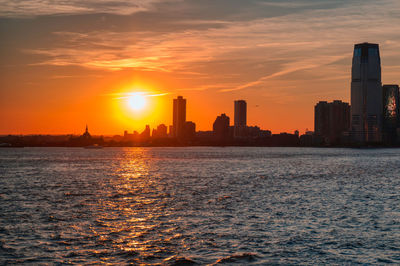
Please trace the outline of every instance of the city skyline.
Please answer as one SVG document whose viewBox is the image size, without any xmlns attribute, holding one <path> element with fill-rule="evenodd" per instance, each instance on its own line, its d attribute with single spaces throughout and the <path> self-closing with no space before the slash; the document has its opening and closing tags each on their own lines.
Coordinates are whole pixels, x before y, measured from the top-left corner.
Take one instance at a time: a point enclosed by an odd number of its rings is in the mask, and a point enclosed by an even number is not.
<svg viewBox="0 0 400 266">
<path fill-rule="evenodd" d="M 340 100 L 335 100 L 329 104 L 327 101 L 319 101 L 315 106 L 314 118 L 315 124 L 315 132 L 306 137 L 308 145 L 319 145 L 333 146 L 331 145 L 357 146 L 384 145 L 389 146 L 398 145 L 400 142 L 400 114 L 399 110 L 400 94 L 400 90 L 398 84 L 382 84 L 382 78 L 381 61 L 380 57 L 379 44 L 375 44 L 365 42 L 354 45 L 353 57 L 351 69 L 352 74 L 351 85 L 351 105 Z"/>
<path fill-rule="evenodd" d="M 400 264 L 399 195 L 400 177 L 400 0 L 34 0 L 0 0 L 0 207 L 0 265 L 71 265 L 360 265 Z"/>
<path fill-rule="evenodd" d="M 118 134 L 125 129 L 140 130 L 148 123 L 153 128 L 162 123 L 172 123 L 172 113 L 162 111 L 171 109 L 172 99 L 183 94 L 191 103 L 187 110 L 188 117 L 197 124 L 197 130 L 210 130 L 215 117 L 224 112 L 233 119 L 232 102 L 237 99 L 247 99 L 248 125 L 257 125 L 275 132 L 292 132 L 297 129 L 301 132 L 313 128 L 313 105 L 321 99 L 350 101 L 349 89 L 351 76 L 349 66 L 352 56 L 351 45 L 367 41 L 380 44 L 384 79 L 387 84 L 398 84 L 400 66 L 399 37 L 400 25 L 399 21 L 400 3 L 394 0 L 374 1 L 323 1 L 319 0 L 279 1 L 268 0 L 199 2 L 187 0 L 166 2 L 149 0 L 136 2 L 105 0 L 101 4 L 93 2 L 35 1 L 3 2 L 0 14 L 0 35 L 3 40 L 0 53 L 0 134 L 79 134 L 83 126 L 88 122 L 94 134 Z M 140 92 L 147 94 L 147 108 L 139 114 L 125 107 L 125 94 Z"/>
<path fill-rule="evenodd" d="M 320 143 L 335 144 L 340 144 L 343 133 L 351 135 L 351 141 L 357 143 L 380 142 L 393 143 L 397 137 L 396 129 L 400 125 L 399 98 L 400 93 L 398 84 L 383 84 L 381 78 L 382 74 L 379 44 L 365 42 L 354 45 L 353 57 L 351 69 L 352 74 L 351 91 L 351 106 L 341 100 L 334 100 L 330 103 L 322 100 L 318 102 L 314 109 L 314 136 L 327 138 Z M 135 129 L 131 135 L 128 130 L 124 129 L 124 137 L 132 138 L 142 136 L 161 138 L 165 137 L 188 140 L 187 135 L 191 135 L 190 139 L 194 138 L 196 131 L 196 123 L 186 120 L 186 112 L 187 100 L 182 95 L 172 100 L 172 124 L 161 123 L 151 129 L 147 123 L 142 134 Z M 234 100 L 234 119 L 232 127 L 230 123 L 230 118 L 224 113 L 217 117 L 212 126 L 212 130 L 207 130 L 203 132 L 212 132 L 217 139 L 222 139 L 226 137 L 235 139 L 246 138 L 250 137 L 251 128 L 262 129 L 256 125 L 250 127 L 247 123 L 247 102 L 243 100 Z M 128 104 L 132 110 L 139 111 L 145 107 L 147 101 L 145 96 L 164 96 L 164 94 L 147 95 L 142 92 L 128 93 L 120 98 L 126 98 Z M 90 136 L 87 123 L 86 130 L 81 137 L 85 139 Z M 311 131 L 306 130 L 304 135 L 310 135 Z M 296 128 L 295 135 L 299 136 L 299 132 Z M 376 118 L 371 121 L 371 117 Z M 289 133 L 285 131 L 279 133 Z"/>
</svg>

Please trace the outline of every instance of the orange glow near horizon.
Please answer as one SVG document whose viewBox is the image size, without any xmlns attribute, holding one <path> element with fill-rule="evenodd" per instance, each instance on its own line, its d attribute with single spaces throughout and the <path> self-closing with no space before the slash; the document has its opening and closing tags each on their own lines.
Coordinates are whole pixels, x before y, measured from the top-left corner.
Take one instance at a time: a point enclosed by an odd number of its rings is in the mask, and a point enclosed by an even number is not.
<svg viewBox="0 0 400 266">
<path fill-rule="evenodd" d="M 91 135 L 122 135 L 125 130 L 142 132 L 147 124 L 152 129 L 161 124 L 172 125 L 173 99 L 180 95 L 187 99 L 187 120 L 195 123 L 197 132 L 212 130 L 215 118 L 225 112 L 232 126 L 234 119 L 233 101 L 242 99 L 247 101 L 247 121 L 249 126 L 258 126 L 273 133 L 314 130 L 314 105 L 320 101 L 341 100 L 350 103 L 351 64 L 354 44 L 364 42 L 379 43 L 382 63 L 382 83 L 398 85 L 400 69 L 399 13 L 400 7 L 398 1 L 392 0 L 376 3 L 372 1 L 358 1 L 355 6 L 343 1 L 331 1 L 316 0 L 318 8 L 303 1 L 238 1 L 231 5 L 228 1 L 186 1 L 166 4 L 161 1 L 139 1 L 147 4 L 137 6 L 133 1 L 107 1 L 107 6 L 93 1 L 83 4 L 78 1 L 70 1 L 66 4 L 56 5 L 51 1 L 32 0 L 6 6 L 0 16 L 2 20 L 0 31 L 2 43 L 0 57 L 0 135 L 52 134 L 82 134 L 87 123 Z"/>
<path fill-rule="evenodd" d="M 114 93 L 110 94 L 111 108 L 116 125 L 121 129 L 121 134 L 124 130 L 128 130 L 128 132 L 136 131 L 141 132 L 147 124 L 152 128 L 159 124 L 168 124 L 169 120 L 168 116 L 162 111 L 166 109 L 166 100 L 162 97 L 168 94 L 156 90 L 145 84 L 137 84 L 133 85 L 127 86 Z"/>
</svg>

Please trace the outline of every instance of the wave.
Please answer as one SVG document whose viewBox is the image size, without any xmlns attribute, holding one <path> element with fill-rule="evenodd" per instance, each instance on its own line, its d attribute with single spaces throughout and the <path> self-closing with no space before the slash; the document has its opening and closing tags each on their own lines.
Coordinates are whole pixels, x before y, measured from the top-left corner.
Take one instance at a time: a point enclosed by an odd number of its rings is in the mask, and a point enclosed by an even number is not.
<svg viewBox="0 0 400 266">
<path fill-rule="evenodd" d="M 217 260 L 214 264 L 232 263 L 236 263 L 253 262 L 260 258 L 257 254 L 253 253 L 236 253 L 231 255 Z"/>
<path fill-rule="evenodd" d="M 172 257 L 165 259 L 164 262 L 167 265 L 172 266 L 176 266 L 193 265 L 198 265 L 198 263 L 193 260 L 192 260 L 188 258 L 182 257 L 172 256 Z"/>
</svg>

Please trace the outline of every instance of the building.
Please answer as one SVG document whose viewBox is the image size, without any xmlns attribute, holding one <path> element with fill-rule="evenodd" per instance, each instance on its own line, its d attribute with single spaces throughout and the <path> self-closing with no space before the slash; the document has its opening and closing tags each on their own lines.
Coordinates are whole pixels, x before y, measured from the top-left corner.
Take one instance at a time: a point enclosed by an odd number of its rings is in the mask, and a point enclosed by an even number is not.
<svg viewBox="0 0 400 266">
<path fill-rule="evenodd" d="M 178 96 L 177 99 L 173 99 L 173 137 L 177 138 L 181 138 L 184 136 L 186 117 L 186 100 L 182 96 Z"/>
<path fill-rule="evenodd" d="M 123 137 L 125 141 L 133 141 L 138 139 L 139 133 L 136 131 L 132 132 L 134 133 L 129 133 L 126 129 L 124 132 L 124 137 Z"/>
<path fill-rule="evenodd" d="M 382 89 L 383 91 L 383 124 L 382 133 L 383 141 L 388 144 L 394 144 L 396 140 L 397 135 L 396 131 L 399 126 L 399 122 L 400 118 L 399 113 L 400 113 L 399 98 L 399 85 L 383 85 Z"/>
<path fill-rule="evenodd" d="M 168 137 L 167 130 L 167 126 L 163 124 L 159 124 L 161 125 L 158 125 L 156 129 L 153 129 L 152 134 L 152 138 L 166 138 Z"/>
<path fill-rule="evenodd" d="M 94 137 L 90 134 L 88 130 L 88 126 L 86 124 L 85 132 L 81 135 L 77 137 L 75 137 L 71 135 L 68 141 L 68 146 L 86 146 L 96 144 L 103 144 L 104 142 L 104 140 L 102 136 L 98 137 Z"/>
<path fill-rule="evenodd" d="M 86 125 L 85 132 L 81 135 L 81 139 L 84 140 L 90 140 L 92 138 L 91 135 L 88 130 L 88 125 Z"/>
<path fill-rule="evenodd" d="M 191 140 L 195 138 L 196 134 L 196 127 L 195 123 L 191 121 L 187 121 L 186 123 L 185 121 L 184 127 L 183 138 L 188 139 L 186 140 Z"/>
<path fill-rule="evenodd" d="M 246 137 L 247 121 L 247 106 L 246 101 L 242 100 L 236 100 L 238 101 L 234 101 L 234 136 L 235 138 Z"/>
<path fill-rule="evenodd" d="M 224 113 L 219 116 L 218 115 L 213 125 L 213 129 L 214 135 L 217 139 L 221 140 L 229 138 L 230 134 L 229 125 L 230 127 L 230 118 Z"/>
<path fill-rule="evenodd" d="M 327 137 L 329 134 L 329 105 L 327 101 L 320 101 L 315 105 L 314 112 L 314 129 L 315 135 Z"/>
<path fill-rule="evenodd" d="M 150 126 L 148 125 L 146 125 L 144 130 L 141 134 L 140 132 L 139 139 L 139 141 L 148 141 L 150 137 L 151 129 L 150 131 Z"/>
<path fill-rule="evenodd" d="M 126 129 L 124 132 L 123 140 L 125 141 L 134 142 L 145 142 L 149 141 L 150 137 L 151 130 L 149 125 L 146 125 L 144 130 L 140 133 L 137 131 L 133 131 L 133 133 L 129 133 Z"/>
<path fill-rule="evenodd" d="M 174 136 L 174 130 L 173 125 L 169 125 L 168 130 L 168 137 L 169 137 L 173 138 Z"/>
<path fill-rule="evenodd" d="M 300 145 L 299 137 L 293 134 L 291 134 L 283 132 L 284 133 L 276 134 L 272 134 L 271 139 L 271 146 L 284 147 L 296 147 Z"/>
<path fill-rule="evenodd" d="M 350 127 L 350 107 L 348 103 L 343 102 L 339 100 L 334 100 L 333 102 L 329 103 L 325 101 L 320 101 L 315 107 L 315 126 L 314 130 L 317 137 L 321 137 L 326 144 L 339 144 L 343 132 L 348 131 Z"/>
<path fill-rule="evenodd" d="M 262 130 L 257 126 L 248 126 L 247 129 L 246 133 L 248 138 L 261 138 L 270 137 L 272 136 L 271 131 L 267 130 Z"/>
<path fill-rule="evenodd" d="M 340 140 L 343 133 L 349 130 L 350 126 L 350 110 L 351 108 L 349 104 L 341 101 L 342 100 L 335 100 L 329 104 L 329 140 L 331 144 L 336 144 L 340 143 Z"/>
<path fill-rule="evenodd" d="M 351 96 L 351 133 L 353 140 L 358 143 L 372 143 L 380 142 L 382 138 L 381 134 L 382 124 L 382 95 L 381 72 L 381 64 L 378 44 L 365 43 L 355 44 L 352 65 Z"/>
</svg>

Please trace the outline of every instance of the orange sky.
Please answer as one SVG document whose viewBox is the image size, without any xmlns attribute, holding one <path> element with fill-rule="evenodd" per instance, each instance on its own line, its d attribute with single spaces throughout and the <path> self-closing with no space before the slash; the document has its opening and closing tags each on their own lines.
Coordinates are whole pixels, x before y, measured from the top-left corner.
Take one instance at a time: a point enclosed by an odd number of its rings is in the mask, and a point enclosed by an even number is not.
<svg viewBox="0 0 400 266">
<path fill-rule="evenodd" d="M 161 123 L 170 125 L 172 121 L 172 99 L 182 94 L 187 100 L 187 119 L 195 122 L 198 130 L 211 130 L 216 116 L 225 113 L 233 120 L 233 100 L 244 99 L 248 104 L 248 125 L 257 125 L 274 133 L 313 130 L 313 109 L 318 101 L 339 99 L 349 102 L 351 57 L 354 43 L 369 41 L 380 44 L 384 83 L 400 83 L 400 3 L 396 0 L 371 1 L 351 0 L 324 1 L 320 0 L 278 1 L 266 0 L 232 1 L 152 0 L 124 1 L 106 0 L 101 3 L 76 1 L 57 1 L 52 2 L 23 0 L 13 4 L 5 0 L 0 16 L 0 134 L 81 134 L 88 123 L 91 134 L 123 134 L 124 129 L 142 131 L 147 123 L 154 127 Z M 126 99 L 115 97 L 137 91 L 160 95 L 148 97 L 148 104 L 142 112 L 133 112 L 126 107 Z"/>
</svg>

